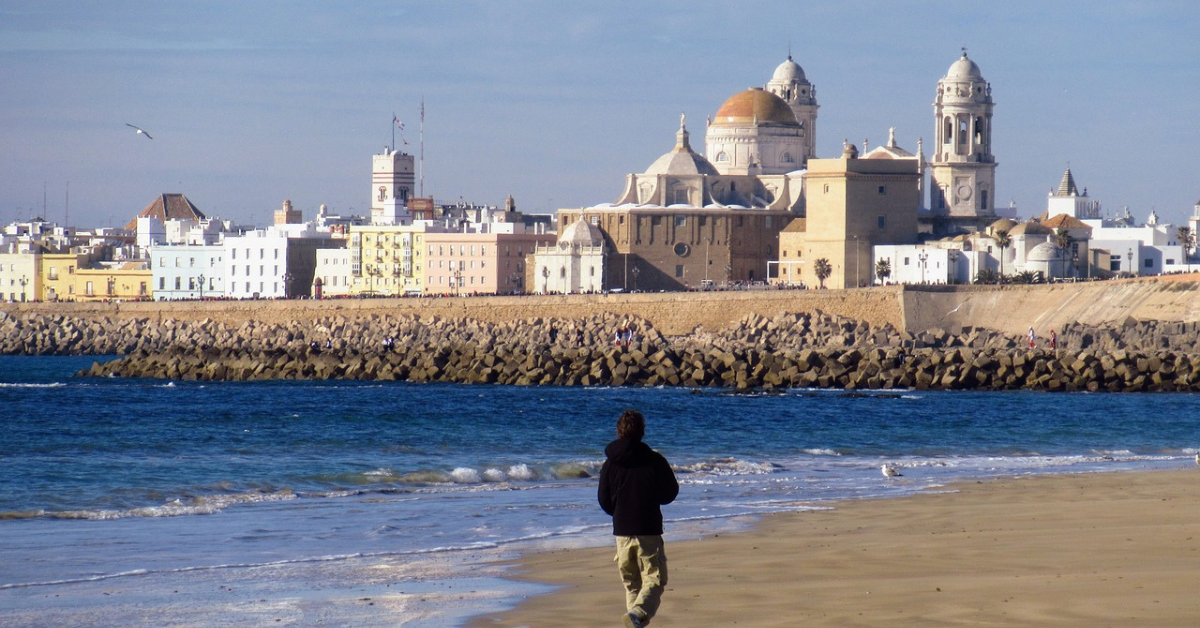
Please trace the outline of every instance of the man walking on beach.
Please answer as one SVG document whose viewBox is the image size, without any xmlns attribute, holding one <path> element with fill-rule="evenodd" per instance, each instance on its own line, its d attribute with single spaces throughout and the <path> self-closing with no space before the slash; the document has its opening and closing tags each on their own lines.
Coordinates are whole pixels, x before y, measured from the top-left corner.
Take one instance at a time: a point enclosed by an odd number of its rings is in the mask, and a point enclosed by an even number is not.
<svg viewBox="0 0 1200 628">
<path fill-rule="evenodd" d="M 629 408 L 617 421 L 617 439 L 605 448 L 607 458 L 601 470 L 598 493 L 599 504 L 613 519 L 613 528 L 617 549 L 616 561 L 626 592 L 626 614 L 622 618 L 626 628 L 643 628 L 656 614 L 668 577 L 667 562 L 663 540 L 663 519 L 660 506 L 671 503 L 678 495 L 679 485 L 666 459 L 643 442 L 645 423 L 643 414 Z"/>
</svg>

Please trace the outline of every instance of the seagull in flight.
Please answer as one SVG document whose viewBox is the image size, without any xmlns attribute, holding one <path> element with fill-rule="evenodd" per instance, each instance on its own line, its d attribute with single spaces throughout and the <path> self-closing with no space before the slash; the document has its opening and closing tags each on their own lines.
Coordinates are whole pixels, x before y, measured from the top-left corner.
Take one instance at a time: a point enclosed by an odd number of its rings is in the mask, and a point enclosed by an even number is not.
<svg viewBox="0 0 1200 628">
<path fill-rule="evenodd" d="M 136 130 L 136 134 L 143 135 L 148 139 L 153 139 L 151 135 L 144 130 L 139 127 L 138 126 L 126 123 L 126 126 L 130 127 Z"/>
</svg>

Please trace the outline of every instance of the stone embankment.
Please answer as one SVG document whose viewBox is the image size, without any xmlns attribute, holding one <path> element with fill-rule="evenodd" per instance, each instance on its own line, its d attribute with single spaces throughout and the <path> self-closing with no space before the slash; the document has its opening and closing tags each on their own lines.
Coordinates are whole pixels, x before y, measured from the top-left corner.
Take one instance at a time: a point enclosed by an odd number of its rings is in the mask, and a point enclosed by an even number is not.
<svg viewBox="0 0 1200 628">
<path fill-rule="evenodd" d="M 408 316 L 327 317 L 279 324 L 247 321 L 235 326 L 209 320 L 93 319 L 30 315 L 0 319 L 0 354 L 126 355 L 80 373 L 89 376 L 149 377 L 184 380 L 341 379 L 546 385 L 713 386 L 744 390 L 801 387 L 842 388 L 1141 391 L 1200 390 L 1200 324 L 1128 320 L 1103 326 L 1067 325 L 1060 334 L 1058 350 L 1026 348 L 1026 340 L 983 329 L 931 330 L 915 334 L 818 312 L 767 317 L 751 314 L 724 331 L 666 337 L 644 319 L 603 314 L 581 319 L 536 318 L 502 323 Z M 614 344 L 615 332 L 627 323 L 635 334 L 627 346 Z"/>
</svg>

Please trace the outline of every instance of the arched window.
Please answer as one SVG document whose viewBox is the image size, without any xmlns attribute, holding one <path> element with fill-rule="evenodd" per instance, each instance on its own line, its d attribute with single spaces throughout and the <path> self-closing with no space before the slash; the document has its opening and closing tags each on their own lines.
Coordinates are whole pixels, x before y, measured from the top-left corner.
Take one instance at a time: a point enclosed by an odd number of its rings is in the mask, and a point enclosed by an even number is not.
<svg viewBox="0 0 1200 628">
<path fill-rule="evenodd" d="M 717 153 L 716 157 L 716 161 L 722 163 L 730 161 L 726 152 L 722 150 Z"/>
<path fill-rule="evenodd" d="M 386 200 L 386 187 L 381 185 L 378 189 L 378 195 L 377 200 L 382 201 Z"/>
<path fill-rule="evenodd" d="M 980 145 L 984 144 L 984 122 L 982 117 L 975 117 L 974 128 L 975 142 Z"/>
<path fill-rule="evenodd" d="M 953 135 L 953 129 L 952 125 L 951 118 L 947 116 L 944 119 L 944 126 L 943 143 L 947 144 L 951 143 L 952 133 Z"/>
<path fill-rule="evenodd" d="M 784 152 L 780 159 L 781 163 L 792 164 L 796 162 L 789 152 Z"/>
</svg>

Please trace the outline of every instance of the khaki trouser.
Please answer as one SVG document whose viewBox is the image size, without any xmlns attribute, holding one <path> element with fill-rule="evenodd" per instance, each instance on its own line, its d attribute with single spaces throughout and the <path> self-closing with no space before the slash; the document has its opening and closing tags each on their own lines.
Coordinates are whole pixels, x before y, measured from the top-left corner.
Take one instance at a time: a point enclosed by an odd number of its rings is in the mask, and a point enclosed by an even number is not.
<svg viewBox="0 0 1200 628">
<path fill-rule="evenodd" d="M 648 536 L 615 536 L 617 551 L 615 558 L 626 592 L 626 611 L 633 613 L 646 621 L 654 617 L 658 609 L 661 597 L 668 580 L 667 561 L 662 535 Z"/>
</svg>

